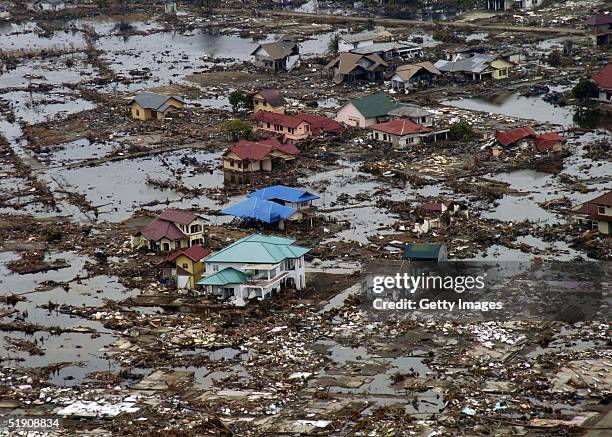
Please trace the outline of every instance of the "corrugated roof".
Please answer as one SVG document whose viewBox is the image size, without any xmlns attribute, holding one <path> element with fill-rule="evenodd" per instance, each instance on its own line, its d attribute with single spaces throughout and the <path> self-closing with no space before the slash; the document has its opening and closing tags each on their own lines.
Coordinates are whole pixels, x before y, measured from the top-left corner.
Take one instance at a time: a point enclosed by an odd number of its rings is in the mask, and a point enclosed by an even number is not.
<svg viewBox="0 0 612 437">
<path fill-rule="evenodd" d="M 398 104 L 394 102 L 383 92 L 366 96 L 353 100 L 350 103 L 361 113 L 364 118 L 370 118 L 382 116 L 388 114 L 388 112 L 398 107 Z"/>
<path fill-rule="evenodd" d="M 438 61 L 433 65 L 439 70 L 445 72 L 457 72 L 480 73 L 486 69 L 492 61 L 496 60 L 496 56 L 483 54 L 475 54 L 472 56 L 455 62 L 443 60 Z"/>
<path fill-rule="evenodd" d="M 284 114 L 281 114 L 269 111 L 259 110 L 254 114 L 253 118 L 254 120 L 268 123 L 272 123 L 291 128 L 296 128 L 305 121 L 299 118 Z"/>
<path fill-rule="evenodd" d="M 199 216 L 190 211 L 175 209 L 164 209 L 158 218 L 164 220 L 186 225 L 190 223 Z"/>
<path fill-rule="evenodd" d="M 351 43 L 366 41 L 371 40 L 375 40 L 378 36 L 379 33 L 376 31 L 366 31 L 362 32 L 353 34 L 341 35 L 340 38 L 344 41 Z"/>
<path fill-rule="evenodd" d="M 342 52 L 335 59 L 331 61 L 324 67 L 325 69 L 338 68 L 338 73 L 344 75 L 351 73 L 354 70 L 359 67 L 367 71 L 372 71 L 381 66 L 386 68 L 388 65 L 379 55 L 375 54 L 367 55 L 363 55 L 347 52 Z"/>
<path fill-rule="evenodd" d="M 173 223 L 169 221 L 158 219 L 154 220 L 136 235 L 141 234 L 148 240 L 153 241 L 158 241 L 163 238 L 166 238 L 173 241 L 186 238 L 185 234 Z"/>
<path fill-rule="evenodd" d="M 229 215 L 246 219 L 261 221 L 267 223 L 275 223 L 281 220 L 286 220 L 298 211 L 297 209 L 285 206 L 278 203 L 255 197 L 250 197 L 221 211 L 222 214 Z"/>
<path fill-rule="evenodd" d="M 273 107 L 280 107 L 286 105 L 287 102 L 277 90 L 269 89 L 259 91 L 256 95 L 258 94 L 269 104 Z"/>
<path fill-rule="evenodd" d="M 168 108 L 167 101 L 173 98 L 177 100 L 182 103 L 185 103 L 182 97 L 173 95 L 171 96 L 160 94 L 148 92 L 142 92 L 132 98 L 129 103 L 135 102 L 139 104 L 142 108 L 146 109 L 150 109 L 163 112 L 164 110 Z"/>
<path fill-rule="evenodd" d="M 283 40 L 274 42 L 260 44 L 259 47 L 250 54 L 253 55 L 261 48 L 266 51 L 266 52 L 271 59 L 276 60 L 283 59 L 291 54 L 298 44 L 292 41 Z"/>
<path fill-rule="evenodd" d="M 405 117 L 409 118 L 424 117 L 431 116 L 432 113 L 415 105 L 405 104 L 401 104 L 400 106 L 393 110 L 388 113 L 388 115 L 396 117 Z"/>
<path fill-rule="evenodd" d="M 272 236 L 267 236 L 259 234 L 253 234 L 239 240 L 218 252 L 208 257 L 205 262 L 249 263 L 256 264 L 260 264 L 277 263 L 289 258 L 293 259 L 298 258 L 309 252 L 309 248 L 293 245 L 294 240 L 290 239 Z"/>
<path fill-rule="evenodd" d="M 246 282 L 247 278 L 246 274 L 241 271 L 231 267 L 228 267 L 212 275 L 206 277 L 197 282 L 198 285 L 224 286 L 231 284 L 242 284 Z"/>
<path fill-rule="evenodd" d="M 534 141 L 537 149 L 540 152 L 545 152 L 551 149 L 554 145 L 559 142 L 565 142 L 566 140 L 565 138 L 556 132 L 549 132 L 536 136 Z"/>
<path fill-rule="evenodd" d="M 325 117 L 312 114 L 303 113 L 299 113 L 294 116 L 300 119 L 309 123 L 311 127 L 311 131 L 315 134 L 318 134 L 322 132 L 336 132 L 342 130 L 343 126 L 335 120 Z"/>
<path fill-rule="evenodd" d="M 596 26 L 608 24 L 612 24 L 612 14 L 604 13 L 597 13 L 592 16 L 588 19 L 584 21 L 584 24 L 592 26 Z"/>
<path fill-rule="evenodd" d="M 428 62 L 421 63 L 411 64 L 404 65 L 397 67 L 395 74 L 397 74 L 402 80 L 406 81 L 410 80 L 413 76 L 423 69 L 435 75 L 441 75 L 441 73 L 432 63 Z"/>
<path fill-rule="evenodd" d="M 271 146 L 255 142 L 244 140 L 242 140 L 237 143 L 228 149 L 225 153 L 232 152 L 236 154 L 240 159 L 245 160 L 258 161 L 263 159 L 274 149 Z"/>
<path fill-rule="evenodd" d="M 196 262 L 201 260 L 210 254 L 210 250 L 206 249 L 199 245 L 194 245 L 189 248 L 177 251 L 170 255 L 166 260 L 172 262 L 176 260 L 181 255 L 185 256 L 189 258 L 193 261 Z"/>
<path fill-rule="evenodd" d="M 374 130 L 400 136 L 413 134 L 418 133 L 430 132 L 431 129 L 420 125 L 410 120 L 406 119 L 399 119 L 390 121 L 369 126 L 368 128 Z"/>
<path fill-rule="evenodd" d="M 592 77 L 599 87 L 608 89 L 612 89 L 612 64 L 608 64 L 600 71 L 594 75 Z"/>
<path fill-rule="evenodd" d="M 538 134 L 530 127 L 522 127 L 504 131 L 495 130 L 495 136 L 499 143 L 505 146 L 513 144 L 530 137 L 534 137 Z"/>
<path fill-rule="evenodd" d="M 360 47 L 350 50 L 351 53 L 360 54 L 364 55 L 369 54 L 382 52 L 386 52 L 394 50 L 399 50 L 409 48 L 419 48 L 418 46 L 410 44 L 399 43 L 395 42 L 382 42 L 380 43 L 374 43 L 370 45 Z"/>
<path fill-rule="evenodd" d="M 443 244 L 425 243 L 414 243 L 410 244 L 407 244 L 405 248 L 404 258 L 408 259 L 423 260 L 437 260 L 439 256 L 440 251 L 445 247 Z"/>
<path fill-rule="evenodd" d="M 267 200 L 278 200 L 296 203 L 319 199 L 319 196 L 298 188 L 290 187 L 282 185 L 276 185 L 264 188 L 255 191 L 247 196 Z"/>
</svg>

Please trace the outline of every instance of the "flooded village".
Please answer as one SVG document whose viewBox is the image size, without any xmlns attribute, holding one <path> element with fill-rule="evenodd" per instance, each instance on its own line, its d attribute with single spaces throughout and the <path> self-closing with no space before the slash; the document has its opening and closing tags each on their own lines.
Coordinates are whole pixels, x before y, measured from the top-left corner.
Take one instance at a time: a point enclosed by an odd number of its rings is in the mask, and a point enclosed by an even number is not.
<svg viewBox="0 0 612 437">
<path fill-rule="evenodd" d="M 27 435 L 29 426 L 8 425 L 8 418 L 62 418 L 54 428 L 34 427 L 39 435 L 366 435 L 371 436 L 520 435 L 609 435 L 611 430 L 612 354 L 609 328 L 612 246 L 612 5 L 606 0 L 450 0 L 358 2 L 305 0 L 160 2 L 45 0 L 0 0 L 0 429 L 3 435 Z M 435 317 L 418 312 L 372 317 L 363 279 L 376 268 L 393 274 L 413 262 L 461 262 L 523 267 L 511 291 L 492 291 L 523 312 L 507 319 Z M 561 297 L 536 301 L 542 288 L 567 285 L 576 290 L 587 284 L 598 296 L 598 308 L 586 316 L 569 304 L 550 319 L 535 316 L 535 308 L 557 305 Z M 532 273 L 551 264 L 557 269 L 552 278 Z"/>
</svg>

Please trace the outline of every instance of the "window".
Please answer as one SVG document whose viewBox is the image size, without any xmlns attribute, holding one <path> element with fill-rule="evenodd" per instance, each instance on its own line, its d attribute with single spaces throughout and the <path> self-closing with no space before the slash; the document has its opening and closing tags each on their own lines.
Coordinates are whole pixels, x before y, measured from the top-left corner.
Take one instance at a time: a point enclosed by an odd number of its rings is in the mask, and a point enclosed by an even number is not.
<svg viewBox="0 0 612 437">
<path fill-rule="evenodd" d="M 218 272 L 219 270 L 219 266 L 217 265 L 213 265 L 212 267 L 212 271 L 214 272 Z"/>
<path fill-rule="evenodd" d="M 186 270 L 188 269 L 188 265 L 187 263 L 183 263 L 182 266 L 182 268 Z"/>
<path fill-rule="evenodd" d="M 271 125 L 270 127 L 270 123 L 267 123 L 267 128 L 270 129 Z"/>
<path fill-rule="evenodd" d="M 201 232 L 202 228 L 202 226 L 198 224 L 194 225 L 193 224 L 190 228 L 190 232 L 193 233 Z"/>
<path fill-rule="evenodd" d="M 605 215 L 605 206 L 599 205 L 598 206 L 598 214 L 601 215 Z"/>
<path fill-rule="evenodd" d="M 140 116 L 138 115 L 140 115 L 140 111 L 138 110 L 136 110 L 136 115 Z"/>
</svg>

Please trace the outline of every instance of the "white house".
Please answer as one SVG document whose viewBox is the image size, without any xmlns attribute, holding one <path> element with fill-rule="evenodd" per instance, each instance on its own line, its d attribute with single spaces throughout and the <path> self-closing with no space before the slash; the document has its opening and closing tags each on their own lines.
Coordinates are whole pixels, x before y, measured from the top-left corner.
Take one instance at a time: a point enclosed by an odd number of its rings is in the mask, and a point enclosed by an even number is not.
<svg viewBox="0 0 612 437">
<path fill-rule="evenodd" d="M 47 11 L 57 11 L 65 9 L 65 2 L 62 0 L 37 0 L 34 4 L 34 8 L 38 10 Z"/>
<path fill-rule="evenodd" d="M 235 305 L 242 306 L 249 299 L 263 299 L 281 290 L 281 287 L 287 285 L 299 290 L 303 289 L 306 285 L 304 256 L 311 249 L 294 245 L 295 240 L 279 237 L 254 234 L 243 238 L 205 259 L 205 276 L 197 284 L 205 287 L 207 293 L 224 299 L 231 299 Z"/>
<path fill-rule="evenodd" d="M 504 11 L 514 9 L 518 9 L 531 10 L 541 6 L 544 2 L 544 0 L 487 0 L 487 7 L 489 10 Z"/>
</svg>

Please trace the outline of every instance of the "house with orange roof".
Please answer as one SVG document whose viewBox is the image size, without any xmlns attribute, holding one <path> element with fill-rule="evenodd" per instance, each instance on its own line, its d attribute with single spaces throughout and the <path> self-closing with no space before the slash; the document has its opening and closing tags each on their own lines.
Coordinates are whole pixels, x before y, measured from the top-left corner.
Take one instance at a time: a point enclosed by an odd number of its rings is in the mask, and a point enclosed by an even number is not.
<svg viewBox="0 0 612 437">
<path fill-rule="evenodd" d="M 396 119 L 393 120 L 368 126 L 369 133 L 369 137 L 375 140 L 392 144 L 394 146 L 403 146 L 420 144 L 423 138 L 433 135 L 433 131 L 430 127 L 425 127 L 408 119 Z"/>
<path fill-rule="evenodd" d="M 285 144 L 281 143 L 277 138 L 268 138 L 268 139 L 253 141 L 241 140 L 226 150 L 223 154 L 224 170 L 243 173 L 265 171 L 271 171 L 278 166 L 284 163 L 294 160 L 299 153 L 299 149 L 294 145 L 289 143 Z"/>
<path fill-rule="evenodd" d="M 194 245 L 186 249 L 181 249 L 173 253 L 157 265 L 160 272 L 160 282 L 165 282 L 168 280 L 175 282 L 178 289 L 194 289 L 197 281 L 202 278 L 204 271 L 204 267 L 203 260 L 212 252 L 199 245 Z"/>
<path fill-rule="evenodd" d="M 254 132 L 264 132 L 281 138 L 281 141 L 294 144 L 300 140 L 307 138 L 312 133 L 310 123 L 300 118 L 284 114 L 260 110 L 255 113 L 253 117 L 253 128 Z"/>
</svg>

